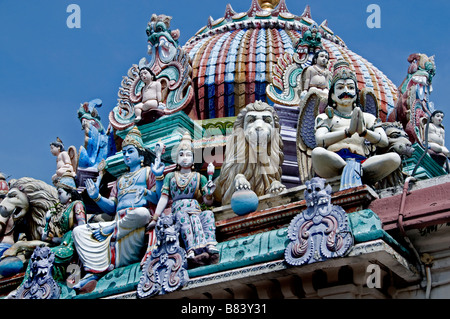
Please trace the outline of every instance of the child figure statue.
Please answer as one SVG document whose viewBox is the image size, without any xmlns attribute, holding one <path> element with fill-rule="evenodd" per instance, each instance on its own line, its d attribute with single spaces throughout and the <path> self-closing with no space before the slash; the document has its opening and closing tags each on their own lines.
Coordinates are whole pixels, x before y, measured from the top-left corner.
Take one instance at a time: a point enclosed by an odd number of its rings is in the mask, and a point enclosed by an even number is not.
<svg viewBox="0 0 450 319">
<path fill-rule="evenodd" d="M 140 79 L 145 83 L 144 87 L 141 89 L 142 101 L 138 103 L 134 106 L 135 114 L 135 122 L 139 122 L 142 118 L 142 112 L 154 109 L 165 109 L 161 101 L 162 97 L 161 88 L 161 82 L 157 81 L 154 73 L 147 67 L 142 67 L 139 72 Z"/>
<path fill-rule="evenodd" d="M 160 198 L 152 220 L 148 227 L 154 229 L 158 217 L 162 214 L 171 198 L 173 201 L 171 210 L 176 222 L 181 224 L 181 236 L 183 240 L 187 254 L 188 261 L 199 263 L 198 259 L 202 259 L 201 255 L 206 252 L 209 256 L 209 263 L 214 259 L 213 255 L 217 256 L 219 252 L 216 247 L 215 222 L 214 213 L 210 210 L 201 210 L 198 200 L 202 197 L 203 201 L 206 205 L 211 205 L 213 201 L 213 194 L 216 187 L 213 181 L 207 178 L 199 173 L 192 170 L 194 162 L 192 141 L 189 133 L 185 133 L 177 149 L 177 168 L 174 172 L 170 172 L 165 176 Z"/>
<path fill-rule="evenodd" d="M 445 130 L 442 124 L 444 116 L 444 112 L 437 110 L 432 113 L 430 117 L 430 121 L 428 131 L 428 145 L 430 149 L 436 153 L 440 153 L 446 156 L 447 158 L 450 157 L 450 152 L 445 145 Z"/>
<path fill-rule="evenodd" d="M 76 164 L 73 159 L 76 157 L 76 150 L 72 145 L 69 149 L 69 151 L 65 151 L 63 143 L 59 137 L 56 138 L 58 139 L 50 144 L 50 150 L 52 154 L 57 157 L 56 161 L 57 165 L 55 174 L 52 177 L 52 181 L 56 186 L 58 179 L 62 177 L 64 173 L 69 172 L 74 178 L 75 176 L 76 168 Z"/>
</svg>

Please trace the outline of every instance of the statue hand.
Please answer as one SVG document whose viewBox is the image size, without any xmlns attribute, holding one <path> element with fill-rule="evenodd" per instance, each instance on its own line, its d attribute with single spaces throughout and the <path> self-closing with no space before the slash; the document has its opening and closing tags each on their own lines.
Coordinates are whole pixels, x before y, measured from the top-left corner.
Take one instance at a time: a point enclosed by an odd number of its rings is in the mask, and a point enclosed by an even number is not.
<svg viewBox="0 0 450 319">
<path fill-rule="evenodd" d="M 151 168 L 152 172 L 156 177 L 161 176 L 163 175 L 165 167 L 164 163 L 160 162 L 158 163 L 153 163 L 151 164 Z"/>
<path fill-rule="evenodd" d="M 143 187 L 139 187 L 136 192 L 135 203 L 137 203 L 141 201 L 144 196 L 146 189 Z"/>
<path fill-rule="evenodd" d="M 353 114 L 357 113 L 357 122 L 356 133 L 360 134 L 361 133 L 366 129 L 365 127 L 364 114 L 362 110 L 358 107 L 357 107 L 353 110 Z"/>
<path fill-rule="evenodd" d="M 352 113 L 352 116 L 351 116 L 349 128 L 346 130 L 352 135 L 355 133 L 360 133 L 364 130 L 363 123 L 363 114 L 360 108 L 356 106 Z"/>
<path fill-rule="evenodd" d="M 87 192 L 89 196 L 91 199 L 95 199 L 98 198 L 99 194 L 99 191 L 98 186 L 94 183 L 92 179 L 87 179 L 85 183 Z"/>
<path fill-rule="evenodd" d="M 157 222 L 156 221 L 152 219 L 150 223 L 146 226 L 146 231 L 150 231 L 155 228 Z"/>
<path fill-rule="evenodd" d="M 216 189 L 216 187 L 215 183 L 211 180 L 210 182 L 209 180 L 205 186 L 206 191 L 206 195 L 212 195 Z"/>
</svg>

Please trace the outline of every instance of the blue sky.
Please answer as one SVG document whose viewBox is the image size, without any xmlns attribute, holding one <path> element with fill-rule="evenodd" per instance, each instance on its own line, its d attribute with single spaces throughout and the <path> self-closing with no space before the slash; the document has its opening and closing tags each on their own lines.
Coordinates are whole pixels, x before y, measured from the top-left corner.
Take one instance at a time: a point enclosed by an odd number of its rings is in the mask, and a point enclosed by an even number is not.
<svg viewBox="0 0 450 319">
<path fill-rule="evenodd" d="M 188 39 L 206 24 L 209 16 L 215 19 L 223 17 L 228 2 L 237 13 L 249 10 L 251 0 L 167 0 L 163 1 L 147 0 L 39 0 L 0 0 L 0 171 L 13 178 L 28 176 L 50 182 L 56 167 L 55 157 L 51 155 L 49 144 L 59 136 L 66 146 L 74 145 L 78 149 L 83 143 L 83 134 L 76 113 L 80 103 L 96 98 L 103 99 L 103 107 L 99 110 L 104 127 L 108 125 L 108 114 L 116 104 L 118 87 L 129 67 L 146 55 L 147 47 L 145 29 L 152 13 L 173 16 L 171 29 L 179 29 L 181 33 L 179 44 L 184 45 Z M 327 18 L 329 27 L 344 41 L 351 50 L 370 61 L 398 86 L 405 77 L 408 66 L 406 59 L 410 53 L 423 53 L 436 56 L 437 73 L 433 81 L 434 92 L 430 96 L 436 107 L 448 112 L 443 124 L 450 129 L 450 113 L 447 109 L 447 97 L 450 69 L 448 35 L 450 28 L 450 2 L 446 0 L 413 1 L 361 0 L 286 0 L 290 13 L 301 15 L 306 5 L 310 4 L 313 21 L 320 23 Z M 81 8 L 81 29 L 71 29 L 66 26 L 67 8 L 72 2 Z M 366 10 L 370 3 L 378 4 L 381 9 L 381 29 L 369 29 L 365 23 L 369 15 Z"/>
</svg>

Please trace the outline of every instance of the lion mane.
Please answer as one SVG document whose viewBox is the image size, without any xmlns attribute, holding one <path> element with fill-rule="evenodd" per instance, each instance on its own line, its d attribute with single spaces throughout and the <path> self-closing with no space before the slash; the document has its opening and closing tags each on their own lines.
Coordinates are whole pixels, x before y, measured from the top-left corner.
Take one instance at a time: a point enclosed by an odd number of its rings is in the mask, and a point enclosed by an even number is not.
<svg viewBox="0 0 450 319">
<path fill-rule="evenodd" d="M 12 181 L 9 189 L 16 188 L 22 192 L 27 196 L 29 203 L 28 211 L 24 217 L 28 226 L 27 233 L 32 237 L 26 240 L 40 240 L 46 222 L 45 217 L 47 211 L 56 206 L 59 201 L 57 190 L 52 186 L 40 180 L 38 180 L 28 177 L 24 177 Z"/>
<path fill-rule="evenodd" d="M 223 205 L 229 204 L 232 196 L 235 190 L 234 183 L 235 176 L 238 174 L 243 174 L 250 184 L 253 191 L 259 196 L 266 194 L 266 190 L 270 187 L 272 182 L 276 180 L 281 181 L 282 171 L 281 165 L 284 159 L 283 148 L 283 142 L 280 133 L 281 127 L 279 118 L 274 108 L 266 103 L 259 101 L 249 104 L 240 111 L 234 123 L 232 134 L 227 139 L 224 162 L 222 166 L 220 175 L 216 181 L 217 189 L 215 195 L 216 199 L 221 199 Z M 244 119 L 247 113 L 255 111 L 260 112 L 267 111 L 271 111 L 274 121 L 271 136 L 267 146 L 267 153 L 268 157 L 266 162 L 262 163 L 259 159 L 255 151 L 249 146 L 244 129 Z"/>
</svg>

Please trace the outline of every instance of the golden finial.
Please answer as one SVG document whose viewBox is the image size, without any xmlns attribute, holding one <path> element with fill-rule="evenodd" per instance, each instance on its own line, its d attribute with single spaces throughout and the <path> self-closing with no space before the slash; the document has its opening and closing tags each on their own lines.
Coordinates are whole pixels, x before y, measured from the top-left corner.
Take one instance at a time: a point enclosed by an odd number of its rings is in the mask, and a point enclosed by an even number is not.
<svg viewBox="0 0 450 319">
<path fill-rule="evenodd" d="M 281 0 L 258 0 L 260 7 L 264 10 L 272 10 L 276 8 L 280 1 Z"/>
</svg>

